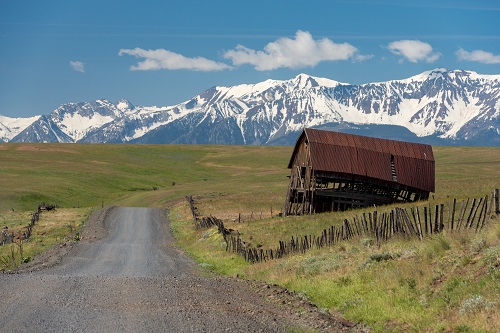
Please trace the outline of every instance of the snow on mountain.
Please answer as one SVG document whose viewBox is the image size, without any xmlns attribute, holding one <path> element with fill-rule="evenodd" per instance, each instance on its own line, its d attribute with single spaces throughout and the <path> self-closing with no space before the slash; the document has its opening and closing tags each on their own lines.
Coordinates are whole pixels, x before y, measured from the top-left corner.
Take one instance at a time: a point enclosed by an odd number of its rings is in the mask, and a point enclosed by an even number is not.
<svg viewBox="0 0 500 333">
<path fill-rule="evenodd" d="M 416 141 L 444 144 L 471 144 L 500 145 L 500 75 L 484 75 L 462 70 L 448 70 L 439 68 L 416 75 L 406 79 L 356 85 L 300 74 L 289 80 L 268 80 L 254 84 L 245 84 L 229 87 L 215 86 L 187 101 L 174 106 L 158 107 L 135 106 L 125 99 L 115 103 L 104 100 L 81 103 L 70 103 L 63 105 L 47 116 L 34 119 L 31 124 L 3 137 L 8 141 L 109 142 L 232 144 L 294 144 L 298 132 L 305 127 L 320 127 L 395 139 L 399 136 Z M 0 118 L 0 133 L 8 133 L 2 127 L 2 118 Z"/>
<path fill-rule="evenodd" d="M 8 142 L 26 128 L 36 121 L 41 116 L 37 116 L 26 118 L 12 118 L 0 115 L 0 142 Z"/>
<path fill-rule="evenodd" d="M 97 100 L 93 102 L 79 103 L 69 103 L 61 106 L 51 113 L 50 118 L 62 131 L 76 142 L 83 138 L 89 131 L 102 127 L 105 124 L 109 123 L 118 118 L 121 118 L 124 114 L 124 110 L 127 110 L 127 103 L 122 101 L 121 101 L 116 105 L 106 100 Z"/>
<path fill-rule="evenodd" d="M 128 112 L 133 110 L 134 108 L 135 110 L 135 106 L 132 104 L 127 100 L 125 99 L 123 99 L 117 102 L 116 107 L 120 110 L 124 112 Z"/>
</svg>

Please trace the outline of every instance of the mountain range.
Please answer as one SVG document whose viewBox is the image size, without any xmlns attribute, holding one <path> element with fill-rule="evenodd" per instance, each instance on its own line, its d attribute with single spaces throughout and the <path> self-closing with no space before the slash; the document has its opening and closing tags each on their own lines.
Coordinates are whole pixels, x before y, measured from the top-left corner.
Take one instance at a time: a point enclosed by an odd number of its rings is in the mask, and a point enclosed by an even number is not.
<svg viewBox="0 0 500 333">
<path fill-rule="evenodd" d="M 254 84 L 245 84 L 227 87 L 219 86 L 213 87 L 185 102 L 173 106 L 157 107 L 135 106 L 125 99 L 114 103 L 107 100 L 64 104 L 49 114 L 27 118 L 11 118 L 0 115 L 0 142 L 153 143 L 268 145 L 293 145 L 302 129 L 308 127 L 327 129 L 354 134 L 439 145 L 473 145 L 500 146 L 500 75 L 482 75 L 472 71 L 436 69 L 406 79 L 356 85 L 301 74 L 289 80 L 268 80 Z"/>
</svg>

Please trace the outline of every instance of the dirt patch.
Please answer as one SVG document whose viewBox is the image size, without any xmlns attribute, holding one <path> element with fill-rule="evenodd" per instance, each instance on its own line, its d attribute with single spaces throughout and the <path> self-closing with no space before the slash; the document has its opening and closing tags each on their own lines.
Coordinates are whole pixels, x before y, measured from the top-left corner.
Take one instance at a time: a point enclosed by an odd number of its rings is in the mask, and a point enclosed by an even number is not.
<svg viewBox="0 0 500 333">
<path fill-rule="evenodd" d="M 107 237 L 107 229 L 105 223 L 108 215 L 115 206 L 111 206 L 102 209 L 93 213 L 88 220 L 83 229 L 80 235 L 81 237 L 81 241 L 86 241 L 88 242 L 102 239 Z"/>
<path fill-rule="evenodd" d="M 101 161 L 91 160 L 93 161 L 88 161 L 89 163 L 101 165 L 106 165 L 110 164 L 107 162 Z"/>
<path fill-rule="evenodd" d="M 65 148 L 61 148 L 60 146 L 48 145 L 49 146 L 35 145 L 22 145 L 18 147 L 16 147 L 16 150 L 23 151 L 31 151 L 52 152 L 62 152 L 67 153 L 80 154 L 80 153 L 74 150 Z"/>
</svg>

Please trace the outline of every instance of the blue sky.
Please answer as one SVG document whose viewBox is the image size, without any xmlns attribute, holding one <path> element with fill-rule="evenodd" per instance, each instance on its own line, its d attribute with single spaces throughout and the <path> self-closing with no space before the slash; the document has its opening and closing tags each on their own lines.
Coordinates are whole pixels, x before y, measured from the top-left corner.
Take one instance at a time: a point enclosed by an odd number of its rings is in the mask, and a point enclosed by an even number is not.
<svg viewBox="0 0 500 333">
<path fill-rule="evenodd" d="M 0 115 L 12 117 L 23 117 L 49 113 L 63 103 L 107 99 L 114 102 L 126 97 L 134 105 L 165 106 L 180 103 L 215 85 L 233 85 L 259 82 L 268 79 L 289 79 L 300 73 L 356 84 L 402 79 L 439 67 L 472 70 L 482 74 L 500 74 L 500 0 L 403 1 L 399 0 L 307 0 L 197 1 L 59 0 L 0 0 Z"/>
</svg>

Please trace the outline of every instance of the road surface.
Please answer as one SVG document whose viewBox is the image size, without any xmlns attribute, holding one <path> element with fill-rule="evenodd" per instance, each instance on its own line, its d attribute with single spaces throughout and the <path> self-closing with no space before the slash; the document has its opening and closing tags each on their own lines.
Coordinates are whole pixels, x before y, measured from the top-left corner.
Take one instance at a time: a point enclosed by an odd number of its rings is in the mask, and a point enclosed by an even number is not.
<svg viewBox="0 0 500 333">
<path fill-rule="evenodd" d="M 211 277 L 201 273 L 190 259 L 172 245 L 173 241 L 165 211 L 161 209 L 115 207 L 110 210 L 103 224 L 107 232 L 105 238 L 93 241 L 83 240 L 77 243 L 57 265 L 36 271 L 17 274 L 0 274 L 0 332 L 227 332 L 288 332 L 301 323 L 301 313 L 293 319 L 284 309 L 271 303 L 241 280 L 218 277 Z"/>
</svg>

